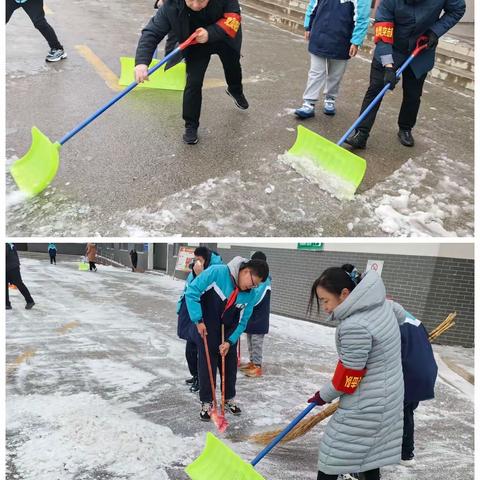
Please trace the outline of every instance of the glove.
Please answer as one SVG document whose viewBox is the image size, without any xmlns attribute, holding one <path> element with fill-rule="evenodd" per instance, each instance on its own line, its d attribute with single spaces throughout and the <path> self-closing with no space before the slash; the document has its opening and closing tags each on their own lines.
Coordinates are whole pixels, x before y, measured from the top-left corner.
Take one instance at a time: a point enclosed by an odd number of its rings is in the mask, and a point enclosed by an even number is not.
<svg viewBox="0 0 480 480">
<path fill-rule="evenodd" d="M 384 78 L 384 86 L 390 83 L 390 90 L 393 90 L 398 80 L 396 76 L 396 69 L 393 67 L 385 67 Z"/>
<path fill-rule="evenodd" d="M 428 49 L 432 49 L 435 48 L 438 44 L 439 36 L 438 38 L 437 34 L 430 30 L 428 30 L 425 34 L 428 38 L 427 47 Z"/>
<path fill-rule="evenodd" d="M 319 407 L 327 403 L 320 397 L 320 394 L 318 390 L 312 397 L 308 399 L 307 403 L 316 403 Z"/>
</svg>

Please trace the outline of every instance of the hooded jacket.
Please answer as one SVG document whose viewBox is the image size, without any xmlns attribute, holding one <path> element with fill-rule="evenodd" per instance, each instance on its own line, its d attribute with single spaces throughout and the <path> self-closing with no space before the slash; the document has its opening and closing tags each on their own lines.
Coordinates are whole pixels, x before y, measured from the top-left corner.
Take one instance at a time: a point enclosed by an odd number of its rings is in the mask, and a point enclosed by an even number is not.
<svg viewBox="0 0 480 480">
<path fill-rule="evenodd" d="M 195 337 L 194 332 L 194 326 L 191 321 L 188 312 L 185 300 L 185 293 L 188 287 L 197 276 L 193 270 L 188 275 L 186 280 L 184 289 L 177 303 L 177 313 L 178 317 L 177 330 L 177 335 L 181 338 L 185 340 L 193 341 Z M 214 252 L 210 252 L 210 256 L 206 261 L 204 265 L 204 271 L 210 267 L 210 266 L 223 264 L 222 257 Z"/>
<path fill-rule="evenodd" d="M 240 53 L 242 39 L 241 22 L 236 18 L 240 18 L 240 8 L 238 0 L 210 0 L 206 7 L 199 12 L 194 12 L 187 7 L 184 0 L 166 0 L 150 20 L 143 30 L 137 48 L 135 60 L 135 65 L 142 64 L 149 65 L 157 46 L 166 35 L 172 30 L 180 43 L 185 41 L 198 27 L 204 27 L 208 32 L 208 44 L 223 41 Z M 227 28 L 219 26 L 223 20 L 230 21 L 224 15 L 229 13 L 234 14 L 234 23 L 239 22 L 236 26 L 237 30 Z M 188 52 L 192 49 L 198 48 L 197 44 L 188 47 L 183 51 L 183 55 L 188 58 Z"/>
<path fill-rule="evenodd" d="M 336 474 L 354 472 L 362 472 L 400 462 L 403 430 L 403 404 L 404 390 L 401 360 L 401 342 L 399 325 L 391 302 L 386 300 L 384 283 L 375 271 L 369 271 L 345 300 L 334 309 L 331 318 L 339 322 L 336 332 L 336 345 L 339 359 L 345 367 L 357 370 L 367 369 L 366 373 L 356 389 L 351 395 L 335 389 L 331 381 L 320 388 L 320 395 L 323 400 L 330 402 L 339 397 L 339 407 L 327 425 L 320 446 L 318 469 L 326 474 Z"/>
<path fill-rule="evenodd" d="M 52 255 L 55 255 L 57 251 L 57 248 L 55 243 L 49 243 L 48 246 L 48 253 Z"/>
<path fill-rule="evenodd" d="M 235 344 L 240 336 L 244 331 L 257 301 L 257 288 L 246 291 L 239 291 L 234 305 L 225 311 L 226 304 L 238 283 L 238 277 L 241 265 L 249 261 L 241 257 L 236 257 L 226 265 L 214 265 L 205 270 L 188 285 L 185 294 L 186 304 L 191 321 L 196 324 L 203 320 L 207 328 L 208 336 L 213 335 L 220 337 L 221 324 L 225 324 L 225 337 L 231 344 Z"/>
<path fill-rule="evenodd" d="M 394 63 L 395 68 L 400 67 L 414 49 L 417 41 L 420 36 L 430 30 L 440 37 L 457 24 L 464 14 L 466 8 L 464 0 L 382 0 L 377 10 L 375 23 L 393 23 L 393 42 L 378 41 L 375 49 L 374 56 L 383 65 L 390 63 Z M 418 79 L 433 68 L 435 59 L 435 49 L 428 49 L 421 52 L 412 62 L 410 67 Z"/>
</svg>

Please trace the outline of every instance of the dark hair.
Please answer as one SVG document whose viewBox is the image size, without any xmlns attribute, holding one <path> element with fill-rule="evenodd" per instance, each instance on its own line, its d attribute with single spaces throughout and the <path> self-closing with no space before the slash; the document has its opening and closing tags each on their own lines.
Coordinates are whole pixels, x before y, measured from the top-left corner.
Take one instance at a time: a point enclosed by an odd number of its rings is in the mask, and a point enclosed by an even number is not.
<svg viewBox="0 0 480 480">
<path fill-rule="evenodd" d="M 264 282 L 268 278 L 269 272 L 269 267 L 266 261 L 259 259 L 252 259 L 247 262 L 243 263 L 240 267 L 239 272 L 245 268 L 250 268 L 251 272 L 260 278 Z"/>
<path fill-rule="evenodd" d="M 340 267 L 332 267 L 325 270 L 320 277 L 316 279 L 311 288 L 309 303 L 307 310 L 308 315 L 311 311 L 314 301 L 316 302 L 318 312 L 320 309 L 320 304 L 317 292 L 317 288 L 320 286 L 332 294 L 340 295 L 345 288 L 350 292 L 355 288 L 361 279 L 361 275 L 354 265 L 349 264 L 345 264 Z"/>
<path fill-rule="evenodd" d="M 253 253 L 251 257 L 252 261 L 254 259 L 264 260 L 262 261 L 267 261 L 267 257 L 266 256 L 263 252 L 259 251 L 257 251 Z"/>
</svg>

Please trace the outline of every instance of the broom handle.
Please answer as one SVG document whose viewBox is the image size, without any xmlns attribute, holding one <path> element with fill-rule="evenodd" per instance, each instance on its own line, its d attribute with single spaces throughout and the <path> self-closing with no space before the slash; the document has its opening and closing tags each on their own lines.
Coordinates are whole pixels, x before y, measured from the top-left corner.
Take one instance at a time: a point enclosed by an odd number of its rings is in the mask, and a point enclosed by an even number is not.
<svg viewBox="0 0 480 480">
<path fill-rule="evenodd" d="M 390 87 L 390 83 L 389 83 L 383 87 L 383 88 L 372 101 L 337 143 L 338 146 L 341 146 L 352 132 L 364 119 L 381 99 L 383 97 Z M 425 41 L 427 38 L 426 36 L 422 36 L 417 40 L 417 44 L 415 49 L 412 53 L 396 72 L 396 77 L 400 78 L 401 74 L 420 52 L 427 47 L 427 43 L 420 43 Z"/>
<path fill-rule="evenodd" d="M 225 356 L 221 354 L 222 374 L 222 386 L 221 413 L 223 417 L 225 414 Z M 222 339 L 222 345 L 224 342 L 224 326 L 223 322 L 221 327 Z"/>
<path fill-rule="evenodd" d="M 317 407 L 317 403 L 312 402 L 298 415 L 291 422 L 272 442 L 268 445 L 250 462 L 253 467 L 274 448 L 294 427 L 314 408 Z"/>
<path fill-rule="evenodd" d="M 204 335 L 203 338 L 204 346 L 206 355 L 207 363 L 212 392 L 212 397 L 213 405 L 215 410 L 217 409 L 216 396 L 212 370 L 210 359 L 208 344 L 207 342 L 206 335 Z"/>
<path fill-rule="evenodd" d="M 95 112 L 60 139 L 58 142 L 61 146 L 65 143 L 93 121 L 104 112 L 126 95 L 138 85 L 138 84 L 135 80 L 106 104 Z M 197 34 L 195 31 L 189 38 L 167 55 L 157 64 L 147 71 L 149 75 L 153 74 L 158 69 L 178 53 L 190 45 L 196 44 L 196 38 Z"/>
</svg>

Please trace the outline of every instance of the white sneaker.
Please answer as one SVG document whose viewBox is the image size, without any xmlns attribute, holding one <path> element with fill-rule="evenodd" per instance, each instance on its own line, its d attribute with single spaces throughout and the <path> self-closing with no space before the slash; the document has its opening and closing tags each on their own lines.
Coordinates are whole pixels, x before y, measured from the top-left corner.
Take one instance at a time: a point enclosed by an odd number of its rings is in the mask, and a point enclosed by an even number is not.
<svg viewBox="0 0 480 480">
<path fill-rule="evenodd" d="M 407 467 L 411 467 L 415 466 L 416 463 L 415 458 L 412 457 L 411 459 L 405 460 L 402 459 L 400 462 L 400 465 Z"/>
</svg>

